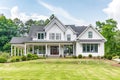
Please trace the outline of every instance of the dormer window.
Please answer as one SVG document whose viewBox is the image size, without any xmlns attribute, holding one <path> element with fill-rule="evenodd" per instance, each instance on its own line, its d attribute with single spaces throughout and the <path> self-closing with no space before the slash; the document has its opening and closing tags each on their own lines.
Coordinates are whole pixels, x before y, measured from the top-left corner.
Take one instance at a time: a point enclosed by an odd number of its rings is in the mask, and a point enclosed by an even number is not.
<svg viewBox="0 0 120 80">
<path fill-rule="evenodd" d="M 38 39 L 44 39 L 45 34 L 43 33 L 38 33 Z"/>
<path fill-rule="evenodd" d="M 90 30 L 88 33 L 88 38 L 92 38 L 93 36 L 93 34 Z"/>
<path fill-rule="evenodd" d="M 71 41 L 71 35 L 69 34 L 67 34 L 67 41 Z"/>
</svg>

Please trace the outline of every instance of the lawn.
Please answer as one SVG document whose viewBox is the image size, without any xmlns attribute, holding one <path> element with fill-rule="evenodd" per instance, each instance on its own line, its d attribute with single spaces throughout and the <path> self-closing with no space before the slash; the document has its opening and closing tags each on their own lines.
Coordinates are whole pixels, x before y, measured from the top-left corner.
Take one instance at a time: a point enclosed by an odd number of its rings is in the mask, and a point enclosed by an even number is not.
<svg viewBox="0 0 120 80">
<path fill-rule="evenodd" d="M 112 66 L 112 64 L 116 64 L 112 61 L 103 60 L 85 59 L 41 59 L 37 60 L 21 62 L 9 63 L 0 64 L 0 80 L 120 80 L 120 67 Z"/>
</svg>

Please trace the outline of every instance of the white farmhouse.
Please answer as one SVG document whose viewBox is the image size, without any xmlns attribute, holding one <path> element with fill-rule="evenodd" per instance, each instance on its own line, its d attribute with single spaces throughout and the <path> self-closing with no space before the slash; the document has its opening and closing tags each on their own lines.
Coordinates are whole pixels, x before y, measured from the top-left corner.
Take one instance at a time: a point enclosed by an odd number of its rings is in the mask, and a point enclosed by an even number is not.
<svg viewBox="0 0 120 80">
<path fill-rule="evenodd" d="M 89 56 L 87 55 L 92 54 L 92 56 L 103 56 L 104 54 L 104 44 L 106 40 L 94 27 L 90 26 L 82 26 L 68 25 L 64 25 L 59 19 L 55 17 L 45 26 L 32 26 L 30 29 L 28 37 L 13 37 L 11 41 L 10 40 L 11 46 L 11 56 L 24 55 L 28 54 L 29 53 L 40 55 L 55 56 L 73 55 L 78 56 L 80 54 L 82 54 L 84 56 Z"/>
</svg>

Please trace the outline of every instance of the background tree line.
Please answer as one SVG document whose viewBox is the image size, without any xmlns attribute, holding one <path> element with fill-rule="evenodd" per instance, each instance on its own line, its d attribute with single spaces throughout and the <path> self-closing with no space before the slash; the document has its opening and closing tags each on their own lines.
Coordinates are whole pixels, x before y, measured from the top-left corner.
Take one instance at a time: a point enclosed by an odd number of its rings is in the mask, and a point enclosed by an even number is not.
<svg viewBox="0 0 120 80">
<path fill-rule="evenodd" d="M 15 20 L 7 19 L 4 15 L 0 15 L 0 51 L 5 52 L 3 51 L 7 52 L 10 52 L 10 43 L 9 43 L 12 37 L 18 36 L 20 37 L 27 36 L 28 33 L 31 26 L 34 25 L 43 27 L 43 26 L 47 25 L 50 21 L 50 20 L 54 18 L 54 15 L 53 14 L 50 16 L 51 17 L 45 20 L 41 20 L 43 19 L 36 21 L 38 20 L 34 20 L 30 19 L 28 21 L 24 22 L 17 18 L 13 19 Z M 117 27 L 117 23 L 116 21 L 112 19 L 109 19 L 103 22 L 97 21 L 96 24 L 96 28 L 107 40 L 107 42 L 105 44 L 105 54 L 108 55 L 119 55 L 120 57 L 120 29 L 119 31 Z"/>
</svg>

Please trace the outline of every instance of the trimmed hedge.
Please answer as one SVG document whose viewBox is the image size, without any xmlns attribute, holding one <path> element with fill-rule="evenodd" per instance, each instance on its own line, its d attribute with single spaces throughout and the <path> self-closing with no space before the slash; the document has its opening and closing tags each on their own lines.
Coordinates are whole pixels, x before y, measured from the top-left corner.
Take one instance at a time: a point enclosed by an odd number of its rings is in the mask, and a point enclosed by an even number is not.
<svg viewBox="0 0 120 80">
<path fill-rule="evenodd" d="M 83 57 L 81 53 L 80 55 L 79 53 L 78 58 L 82 58 Z"/>
<path fill-rule="evenodd" d="M 12 58 L 11 56 L 10 62 L 20 62 L 21 61 L 21 57 L 17 56 L 13 56 Z"/>
<path fill-rule="evenodd" d="M 92 54 L 89 54 L 88 57 L 91 58 L 92 58 Z"/>
<path fill-rule="evenodd" d="M 40 57 L 36 54 L 29 53 L 28 55 L 27 53 L 27 60 L 34 60 L 39 58 Z"/>
<path fill-rule="evenodd" d="M 112 60 L 112 55 L 108 55 L 107 58 L 108 60 Z"/>
<path fill-rule="evenodd" d="M 7 62 L 7 58 L 3 57 L 0 57 L 0 63 L 6 63 Z"/>
</svg>

